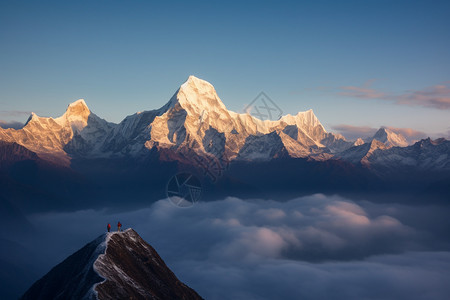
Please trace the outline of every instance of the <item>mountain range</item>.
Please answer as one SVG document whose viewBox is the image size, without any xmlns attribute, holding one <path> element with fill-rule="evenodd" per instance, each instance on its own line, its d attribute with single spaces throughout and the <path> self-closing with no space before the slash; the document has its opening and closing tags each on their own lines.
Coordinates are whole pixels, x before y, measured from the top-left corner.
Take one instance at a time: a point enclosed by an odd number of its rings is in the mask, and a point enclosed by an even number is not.
<svg viewBox="0 0 450 300">
<path fill-rule="evenodd" d="M 82 199 L 97 198 L 126 196 L 155 198 L 164 196 L 164 187 L 175 172 L 188 171 L 208 179 L 209 191 L 225 193 L 263 191 L 269 188 L 304 192 L 367 189 L 381 190 L 390 189 L 433 190 L 440 195 L 447 185 L 450 172 L 450 141 L 443 139 L 424 139 L 410 146 L 402 135 L 387 128 L 381 128 L 370 138 L 348 141 L 341 135 L 326 131 L 312 110 L 282 116 L 277 120 L 261 120 L 247 113 L 236 113 L 227 109 L 211 84 L 191 75 L 162 108 L 132 114 L 117 124 L 111 123 L 94 114 L 82 99 L 71 103 L 64 114 L 58 118 L 40 117 L 33 112 L 22 129 L 0 129 L 0 173 L 5 196 L 12 204 L 26 209 L 51 206 L 66 207 L 74 204 L 74 198 L 83 193 Z M 92 201 L 77 199 L 77 205 Z"/>
</svg>

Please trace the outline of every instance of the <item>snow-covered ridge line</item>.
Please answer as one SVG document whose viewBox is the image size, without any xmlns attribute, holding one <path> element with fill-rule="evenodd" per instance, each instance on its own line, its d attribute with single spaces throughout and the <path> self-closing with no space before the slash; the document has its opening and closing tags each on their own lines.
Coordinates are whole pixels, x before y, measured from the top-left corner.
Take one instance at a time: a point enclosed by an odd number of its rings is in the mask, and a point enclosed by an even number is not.
<svg viewBox="0 0 450 300">
<path fill-rule="evenodd" d="M 99 299 L 202 299 L 196 292 L 178 280 L 171 270 L 167 267 L 156 251 L 139 236 L 132 228 L 120 232 L 104 233 L 68 257 L 31 286 L 25 294 L 22 299 Z"/>
<path fill-rule="evenodd" d="M 124 234 L 122 233 L 128 232 L 132 230 L 133 229 L 129 228 L 124 231 L 120 232 L 111 232 L 105 233 L 105 237 L 103 243 L 99 244 L 95 252 L 97 255 L 95 260 L 92 264 L 93 269 L 96 274 L 100 277 L 104 279 L 104 280 L 93 285 L 88 294 L 87 296 L 86 294 L 86 299 L 90 299 L 91 295 L 94 295 L 97 300 L 98 298 L 98 294 L 96 290 L 96 288 L 99 284 L 103 283 L 108 279 L 102 275 L 101 272 L 98 271 L 97 264 L 101 258 L 105 256 L 108 247 L 108 243 L 113 235 L 118 234 Z"/>
<path fill-rule="evenodd" d="M 118 124 L 108 122 L 94 114 L 87 106 L 84 100 L 80 99 L 68 105 L 66 112 L 58 118 L 48 118 L 40 117 L 33 113 L 23 129 L 0 129 L 0 140 L 17 143 L 34 152 L 43 159 L 50 160 L 69 166 L 72 158 L 103 158 L 144 157 L 151 150 L 172 152 L 176 158 L 178 154 L 194 153 L 200 156 L 212 156 L 229 161 L 237 159 L 251 161 L 255 159 L 270 160 L 274 158 L 287 156 L 295 158 L 308 157 L 315 159 L 328 159 L 352 147 L 361 145 L 361 138 L 355 142 L 347 141 L 342 135 L 327 132 L 317 117 L 311 109 L 294 115 L 288 114 L 283 116 L 278 120 L 261 120 L 247 113 L 237 113 L 227 109 L 211 83 L 190 75 L 165 105 L 158 109 L 136 113 L 127 117 Z M 404 137 L 387 129 L 379 130 L 376 136 L 364 142 L 370 142 L 374 139 L 380 140 L 388 147 L 399 146 L 404 147 L 408 145 Z"/>
<path fill-rule="evenodd" d="M 95 254 L 96 257 L 92 264 L 93 271 L 100 277 L 103 278 L 103 281 L 97 283 L 92 286 L 85 298 L 86 299 L 92 299 L 92 297 L 95 297 L 95 299 L 98 299 L 98 294 L 96 290 L 97 285 L 106 281 L 107 279 L 101 275 L 98 271 L 96 267 L 96 262 L 98 261 L 99 257 L 104 256 L 106 253 L 107 245 L 109 240 L 111 236 L 111 233 L 107 233 L 106 232 L 104 241 L 100 244 L 98 246 L 95 251 L 96 255 Z"/>
</svg>

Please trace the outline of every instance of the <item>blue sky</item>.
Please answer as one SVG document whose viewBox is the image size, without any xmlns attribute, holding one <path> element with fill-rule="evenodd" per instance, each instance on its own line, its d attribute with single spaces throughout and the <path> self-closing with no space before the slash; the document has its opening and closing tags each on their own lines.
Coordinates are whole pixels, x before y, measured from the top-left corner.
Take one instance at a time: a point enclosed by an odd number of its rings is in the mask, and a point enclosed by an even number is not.
<svg viewBox="0 0 450 300">
<path fill-rule="evenodd" d="M 189 1 L 0 1 L 0 120 L 6 122 L 26 120 L 31 110 L 42 116 L 60 116 L 70 102 L 83 97 L 92 111 L 109 121 L 118 122 L 130 113 L 162 107 L 190 74 L 212 82 L 228 109 L 240 111 L 262 91 L 269 95 L 285 113 L 294 113 L 312 108 L 327 130 L 351 133 L 386 126 L 411 129 L 434 136 L 447 136 L 450 129 L 450 22 L 448 1 L 379 1 L 250 1 L 242 2 Z"/>
</svg>

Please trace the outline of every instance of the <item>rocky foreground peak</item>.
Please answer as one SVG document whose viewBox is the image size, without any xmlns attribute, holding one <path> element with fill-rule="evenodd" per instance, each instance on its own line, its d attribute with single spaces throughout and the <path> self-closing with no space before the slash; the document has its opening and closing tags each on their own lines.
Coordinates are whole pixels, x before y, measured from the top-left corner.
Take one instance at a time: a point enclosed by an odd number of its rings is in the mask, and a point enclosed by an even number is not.
<svg viewBox="0 0 450 300">
<path fill-rule="evenodd" d="M 22 299 L 202 299 L 194 290 L 182 283 L 166 265 L 154 248 L 147 243 L 131 228 L 123 232 L 105 233 L 70 256 L 39 280 L 23 295 Z"/>
</svg>

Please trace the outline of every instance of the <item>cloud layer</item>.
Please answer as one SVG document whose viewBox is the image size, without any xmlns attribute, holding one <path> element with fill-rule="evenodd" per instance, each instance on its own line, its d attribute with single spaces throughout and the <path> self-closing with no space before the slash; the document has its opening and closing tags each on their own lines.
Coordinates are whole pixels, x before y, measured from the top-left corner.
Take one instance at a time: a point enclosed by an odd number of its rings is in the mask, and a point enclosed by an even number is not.
<svg viewBox="0 0 450 300">
<path fill-rule="evenodd" d="M 371 87 L 373 80 L 366 82 L 362 87 L 354 86 L 340 86 L 338 94 L 342 96 L 364 99 L 378 99 L 387 100 L 402 105 L 418 106 L 429 107 L 439 109 L 450 109 L 450 88 L 447 83 L 427 87 L 420 90 L 410 90 L 400 94 L 385 92 L 375 89 Z"/>
<path fill-rule="evenodd" d="M 221 201 L 201 202 L 189 209 L 181 209 L 172 205 L 168 200 L 157 201 L 150 208 L 126 213 L 88 211 L 41 215 L 34 216 L 31 220 L 43 234 L 39 238 L 39 243 L 30 241 L 31 245 L 43 260 L 51 263 L 50 267 L 87 242 L 86 237 L 95 238 L 108 222 L 114 223 L 119 220 L 127 227 L 132 227 L 155 248 L 178 277 L 196 290 L 207 299 L 397 299 L 444 299 L 450 290 L 447 283 L 450 279 L 450 255 L 448 241 L 448 222 L 439 222 L 447 219 L 448 209 L 375 204 L 368 202 L 355 202 L 336 196 L 329 197 L 320 194 L 284 202 L 255 200 L 247 201 L 230 197 Z M 441 232 L 434 229 L 437 221 Z"/>
<path fill-rule="evenodd" d="M 20 122 L 12 121 L 11 122 L 0 120 L 0 127 L 4 129 L 12 128 L 15 129 L 19 129 L 23 128 L 24 124 Z"/>
</svg>

